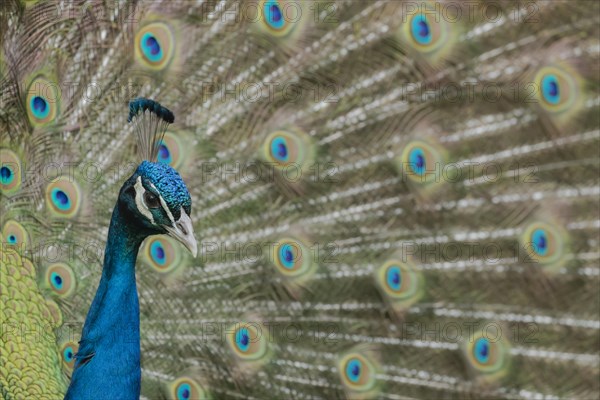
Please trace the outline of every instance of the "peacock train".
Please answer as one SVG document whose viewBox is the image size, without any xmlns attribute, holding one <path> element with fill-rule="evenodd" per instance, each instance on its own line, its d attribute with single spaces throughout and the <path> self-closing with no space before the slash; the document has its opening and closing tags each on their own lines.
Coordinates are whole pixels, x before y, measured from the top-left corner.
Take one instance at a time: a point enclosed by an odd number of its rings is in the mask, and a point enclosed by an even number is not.
<svg viewBox="0 0 600 400">
<path fill-rule="evenodd" d="M 464 0 L 3 0 L 0 9 L 0 400 L 393 399 L 592 399 L 600 396 L 600 3 L 583 0 Z"/>
</svg>

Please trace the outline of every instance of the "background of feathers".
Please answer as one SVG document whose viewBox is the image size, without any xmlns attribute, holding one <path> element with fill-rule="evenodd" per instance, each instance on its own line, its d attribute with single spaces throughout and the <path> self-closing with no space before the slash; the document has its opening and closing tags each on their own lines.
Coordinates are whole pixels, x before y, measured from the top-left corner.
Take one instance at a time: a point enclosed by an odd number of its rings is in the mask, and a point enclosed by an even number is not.
<svg viewBox="0 0 600 400">
<path fill-rule="evenodd" d="M 194 224 L 203 253 L 193 261 L 180 245 L 160 236 L 148 241 L 140 252 L 137 272 L 141 311 L 143 398 L 558 398 L 597 398 L 599 394 L 599 148 L 598 111 L 599 3 L 594 1 L 473 2 L 309 1 L 8 1 L 0 8 L 0 161 L 0 206 L 3 248 L 0 275 L 0 399 L 63 398 L 82 324 L 99 279 L 108 223 L 119 188 L 137 163 L 135 136 L 126 121 L 128 100 L 140 96 L 156 99 L 176 114 L 158 157 L 179 169 L 192 195 Z M 247 348 L 244 336 L 257 337 Z"/>
</svg>

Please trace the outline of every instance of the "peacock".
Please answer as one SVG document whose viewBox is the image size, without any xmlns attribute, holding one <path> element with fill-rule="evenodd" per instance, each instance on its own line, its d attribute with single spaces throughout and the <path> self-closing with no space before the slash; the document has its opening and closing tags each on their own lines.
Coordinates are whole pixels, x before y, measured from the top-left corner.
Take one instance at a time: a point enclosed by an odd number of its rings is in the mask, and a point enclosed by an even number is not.
<svg viewBox="0 0 600 400">
<path fill-rule="evenodd" d="M 130 119 L 134 119 L 138 130 L 140 155 L 144 160 L 120 190 L 119 197 L 111 218 L 101 280 L 93 302 L 87 315 L 77 353 L 70 387 L 65 399 L 125 398 L 138 399 L 140 394 L 139 308 L 135 277 L 135 264 L 141 243 L 149 236 L 167 233 L 182 243 L 197 257 L 197 246 L 190 217 L 191 209 L 191 200 L 188 190 L 177 172 L 167 164 L 147 161 L 157 159 L 158 149 L 167 126 L 175 120 L 173 114 L 158 103 L 147 99 L 136 99 L 130 103 Z M 115 364 L 114 359 L 122 360 Z"/>
<path fill-rule="evenodd" d="M 41 399 L 503 399 L 591 399 L 600 397 L 600 112 L 600 3 L 594 1 L 178 0 L 4 0 L 0 12 L 0 400 Z"/>
</svg>

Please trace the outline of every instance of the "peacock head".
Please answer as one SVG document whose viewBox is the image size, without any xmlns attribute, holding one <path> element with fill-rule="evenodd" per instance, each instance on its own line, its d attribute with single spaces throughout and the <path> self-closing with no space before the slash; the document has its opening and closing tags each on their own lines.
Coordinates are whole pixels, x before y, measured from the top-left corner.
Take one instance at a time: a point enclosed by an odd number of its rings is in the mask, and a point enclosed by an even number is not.
<svg viewBox="0 0 600 400">
<path fill-rule="evenodd" d="M 134 121 L 138 132 L 138 146 L 141 158 L 145 160 L 138 167 L 134 173 L 124 184 L 119 195 L 119 204 L 126 214 L 126 218 L 136 227 L 136 231 L 144 237 L 157 234 L 167 234 L 180 242 L 196 257 L 198 249 L 190 216 L 191 212 L 191 197 L 185 184 L 177 171 L 165 163 L 152 162 L 146 160 L 156 160 L 159 145 L 169 123 L 174 122 L 174 116 L 169 110 L 152 100 L 140 98 L 130 101 L 129 122 Z"/>
<path fill-rule="evenodd" d="M 190 216 L 191 210 L 191 197 L 184 182 L 176 170 L 166 164 L 143 161 L 132 176 L 127 180 L 120 192 L 119 201 L 124 210 L 128 215 L 129 220 L 133 219 L 138 230 L 146 236 L 158 234 L 167 234 L 179 241 L 196 257 L 198 249 Z"/>
</svg>

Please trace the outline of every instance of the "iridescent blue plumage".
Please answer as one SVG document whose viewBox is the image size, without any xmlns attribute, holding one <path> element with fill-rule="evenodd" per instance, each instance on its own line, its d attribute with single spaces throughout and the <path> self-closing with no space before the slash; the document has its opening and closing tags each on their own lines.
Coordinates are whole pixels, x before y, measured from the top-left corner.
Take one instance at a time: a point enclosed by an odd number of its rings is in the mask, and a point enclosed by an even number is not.
<svg viewBox="0 0 600 400">
<path fill-rule="evenodd" d="M 431 31 L 426 15 L 420 14 L 414 17 L 411 22 L 411 33 L 414 39 L 418 43 L 422 45 L 426 45 L 432 42 L 432 38 Z"/>
<path fill-rule="evenodd" d="M 480 338 L 475 342 L 474 354 L 475 358 L 479 363 L 484 364 L 488 362 L 490 354 L 488 353 L 490 352 L 489 345 L 489 341 L 485 338 Z"/>
<path fill-rule="evenodd" d="M 161 266 L 162 266 L 166 263 L 165 251 L 160 242 L 157 241 L 152 243 L 150 251 L 151 251 L 152 258 L 155 262 Z"/>
<path fill-rule="evenodd" d="M 178 400 L 186 400 L 190 398 L 191 392 L 191 388 L 189 384 L 185 383 L 179 387 L 177 392 Z"/>
<path fill-rule="evenodd" d="M 550 104 L 555 105 L 560 102 L 560 93 L 559 84 L 557 79 L 554 75 L 550 74 L 542 77 L 542 94 L 545 100 Z"/>
<path fill-rule="evenodd" d="M 63 285 L 63 280 L 61 276 L 58 273 L 54 272 L 51 275 L 51 281 L 53 285 L 56 289 L 62 289 Z"/>
<path fill-rule="evenodd" d="M 36 97 L 32 97 L 30 106 L 36 118 L 40 118 L 41 119 L 47 117 L 48 114 L 50 110 L 46 101 L 43 97 L 39 96 L 34 96 Z"/>
<path fill-rule="evenodd" d="M 409 157 L 409 163 L 411 170 L 415 173 L 422 176 L 425 171 L 426 167 L 426 159 L 423 150 L 419 148 L 415 148 L 410 152 Z"/>
<path fill-rule="evenodd" d="M 72 361 L 74 357 L 74 353 L 72 348 L 69 346 L 65 348 L 63 352 L 63 356 L 65 360 L 65 361 L 70 362 Z"/>
<path fill-rule="evenodd" d="M 70 208 L 70 200 L 67 194 L 63 191 L 59 189 L 54 189 L 52 192 L 52 199 L 54 203 L 58 208 L 62 209 L 66 209 Z"/>
<path fill-rule="evenodd" d="M 267 23 L 274 29 L 282 29 L 285 23 L 279 4 L 274 0 L 270 0 L 264 3 L 264 10 L 263 10 L 265 17 Z"/>
<path fill-rule="evenodd" d="M 14 178 L 13 177 L 14 175 L 11 169 L 7 166 L 2 166 L 0 169 L 0 181 L 3 185 L 7 185 L 11 183 Z"/>
<path fill-rule="evenodd" d="M 275 158 L 279 161 L 285 162 L 288 161 L 288 156 L 289 152 L 285 138 L 281 137 L 276 137 L 271 144 L 271 152 Z"/>
<path fill-rule="evenodd" d="M 401 272 L 400 268 L 396 266 L 393 266 L 388 269 L 386 273 L 387 283 L 392 290 L 396 290 L 396 291 L 400 290 L 401 286 L 402 279 L 401 278 Z"/>
<path fill-rule="evenodd" d="M 151 181 L 162 195 L 166 203 L 173 213 L 175 220 L 179 218 L 179 210 L 177 206 L 183 207 L 187 214 L 189 215 L 191 211 L 191 198 L 188 192 L 185 184 L 176 170 L 166 164 L 160 163 L 154 163 L 145 161 L 140 164 L 136 172 L 146 177 Z"/>
<path fill-rule="evenodd" d="M 348 378 L 351 382 L 357 382 L 360 378 L 362 364 L 361 364 L 360 360 L 356 359 L 351 359 L 347 364 L 346 370 L 346 374 Z"/>
<path fill-rule="evenodd" d="M 138 251 L 144 239 L 152 235 L 167 233 L 186 244 L 194 254 L 197 250 L 190 219 L 191 199 L 183 180 L 173 168 L 165 164 L 143 161 L 134 173 L 123 185 L 111 218 L 101 280 L 86 318 L 71 380 L 66 399 L 139 399 L 141 384 L 139 308 L 135 274 L 135 265 Z M 152 100 L 138 99 L 130 103 L 130 118 L 137 116 L 140 110 L 148 110 L 164 120 L 173 120 L 172 113 Z M 58 189 L 53 189 L 51 198 L 57 205 L 68 204 L 69 197 Z M 58 291 L 63 284 L 62 277 L 53 273 L 50 277 L 51 283 Z M 139 143 L 150 146 L 156 144 L 156 138 L 147 132 L 141 132 L 150 141 Z M 160 258 L 160 248 L 153 251 Z"/>
<path fill-rule="evenodd" d="M 532 234 L 532 243 L 533 251 L 541 256 L 545 256 L 548 251 L 548 239 L 546 234 L 543 229 L 536 229 Z"/>
<path fill-rule="evenodd" d="M 243 351 L 241 352 L 245 352 L 248 350 L 250 342 L 248 330 L 247 328 L 240 328 L 236 333 L 236 344 L 239 350 Z"/>
<path fill-rule="evenodd" d="M 139 207 L 130 193 L 136 182 L 144 181 L 154 186 L 167 205 L 171 213 L 179 220 L 182 208 L 188 215 L 191 208 L 191 199 L 186 187 L 177 172 L 168 165 L 144 161 L 123 187 L 113 213 L 109 230 L 102 276 L 96 295 L 85 322 L 72 380 L 66 399 L 93 399 L 100 398 L 139 399 L 141 374 L 140 366 L 139 309 L 135 275 L 135 263 L 140 245 L 147 236 L 164 232 L 164 228 L 157 228 L 133 212 Z"/>
<path fill-rule="evenodd" d="M 110 225 L 101 280 L 93 302 L 86 318 L 70 386 L 65 399 L 70 400 L 106 398 L 139 399 L 141 377 L 140 362 L 139 325 L 139 309 L 135 275 L 135 263 L 138 249 L 146 233 L 136 231 L 136 227 L 131 224 L 130 217 L 116 205 Z"/>
<path fill-rule="evenodd" d="M 280 247 L 279 254 L 279 258 L 281 263 L 285 268 L 290 269 L 294 267 L 294 252 L 292 246 L 289 244 L 284 244 L 284 245 Z"/>
<path fill-rule="evenodd" d="M 169 164 L 172 162 L 172 158 L 168 146 L 162 142 L 159 146 L 157 161 L 165 164 Z"/>
<path fill-rule="evenodd" d="M 2 2 L 0 68 L 0 399 L 62 399 L 72 376 L 71 398 L 135 398 L 142 363 L 140 400 L 230 398 L 271 399 L 600 398 L 599 226 L 600 124 L 600 1 L 305 1 L 299 0 L 197 1 L 101 1 L 15 0 Z M 196 218 L 189 226 L 204 230 L 201 259 L 190 256 L 164 226 L 172 228 Z M 119 198 L 105 251 L 106 237 L 117 194 Z M 192 215 L 182 178 L 194 200 Z M 178 120 L 159 136 L 174 112 Z"/>
<path fill-rule="evenodd" d="M 155 62 L 160 60 L 163 56 L 162 50 L 158 41 L 151 33 L 146 33 L 142 39 L 142 50 L 145 56 L 151 61 Z"/>
</svg>

